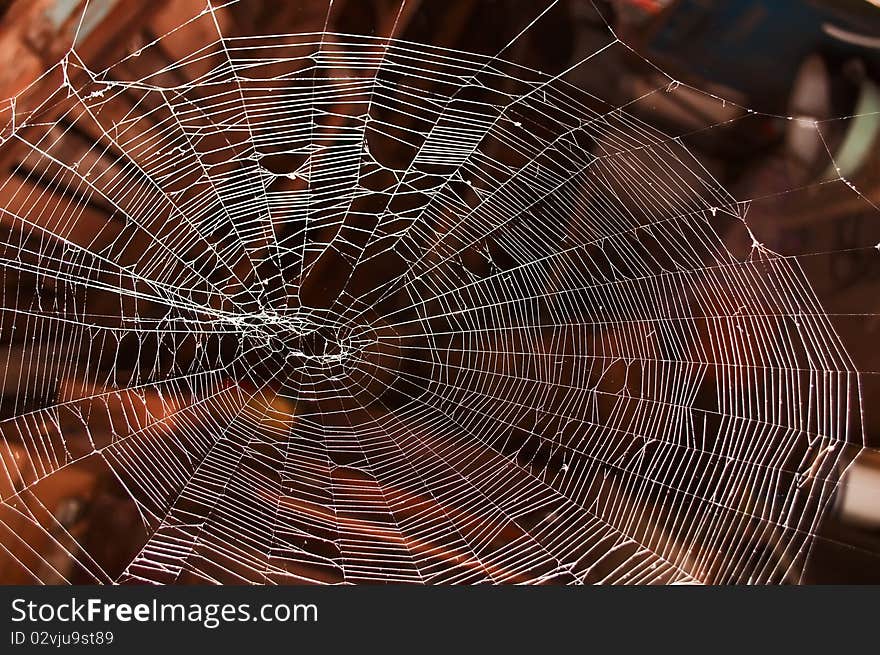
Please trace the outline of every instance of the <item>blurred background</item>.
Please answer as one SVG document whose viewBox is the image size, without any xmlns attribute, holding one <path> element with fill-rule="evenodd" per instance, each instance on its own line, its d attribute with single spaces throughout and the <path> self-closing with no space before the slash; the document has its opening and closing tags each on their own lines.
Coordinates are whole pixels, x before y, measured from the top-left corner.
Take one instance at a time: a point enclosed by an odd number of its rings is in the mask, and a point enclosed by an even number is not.
<svg viewBox="0 0 880 655">
<path fill-rule="evenodd" d="M 804 583 L 880 583 L 880 347 L 880 155 L 880 2 L 869 0 L 562 0 L 505 52 L 505 58 L 555 76 L 608 42 L 608 25 L 628 47 L 605 52 L 595 65 L 573 67 L 564 79 L 614 106 L 619 106 L 685 144 L 736 199 L 748 201 L 749 226 L 755 238 L 775 253 L 796 255 L 862 376 L 863 424 L 868 447 L 848 467 L 807 562 Z M 326 0 L 271 1 L 250 0 L 217 10 L 226 36 L 322 31 L 379 35 L 493 56 L 550 4 L 542 0 L 407 0 L 335 0 L 329 12 Z M 204 8 L 203 0 L 93 0 L 83 21 L 80 0 L 0 0 L 0 97 L 38 95 L 39 85 L 57 86 L 57 79 L 40 77 L 66 53 L 78 32 L 78 53 L 92 70 L 101 70 L 190 19 Z M 35 570 L 42 581 L 81 580 L 71 563 L 81 546 L 109 572 L 124 567 L 143 542 L 144 528 L 137 509 L 107 470 L 74 465 L 48 478 L 41 492 L 42 504 L 65 529 L 53 537 L 14 517 L 5 517 L 5 530 L 22 538 L 0 537 L 0 583 L 30 583 Z M 14 332 L 5 333 L 0 360 L 7 363 L 0 393 L 9 400 L 20 397 L 25 384 L 45 385 Z M 172 39 L 115 69 L 138 79 L 140 71 L 159 70 L 188 52 L 188 44 Z M 4 433 L 4 458 L 24 458 L 24 447 L 12 433 Z M 727 247 L 734 253 L 747 248 L 742 231 L 731 230 Z M 6 295 L 41 281 L 4 278 Z M 161 397 L 146 398 L 154 415 L 168 410 Z M 3 151 L 0 163 L 15 174 L 14 154 Z M 70 138 L 70 160 L 77 158 L 77 141 Z M 676 80 L 674 93 L 654 92 Z M 16 415 L 21 409 L 6 402 L 6 413 Z M 124 401 L 108 413 L 125 413 Z M 86 382 L 67 379 L 68 387 Z"/>
</svg>

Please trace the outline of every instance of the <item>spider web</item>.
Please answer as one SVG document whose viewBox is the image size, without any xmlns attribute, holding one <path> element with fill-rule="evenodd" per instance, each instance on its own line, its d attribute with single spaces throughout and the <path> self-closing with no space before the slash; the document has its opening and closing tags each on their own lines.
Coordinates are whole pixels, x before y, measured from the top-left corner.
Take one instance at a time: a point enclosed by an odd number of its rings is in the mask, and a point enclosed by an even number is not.
<svg viewBox="0 0 880 655">
<path fill-rule="evenodd" d="M 2 146 L 17 158 L 2 187 L 4 289 L 0 328 L 24 364 L 3 369 L 0 543 L 35 581 L 83 579 L 98 582 L 454 582 L 763 583 L 798 581 L 841 471 L 846 443 L 861 447 L 859 375 L 796 259 L 763 246 L 749 228 L 749 204 L 727 193 L 680 141 L 563 79 L 609 50 L 628 49 L 609 29 L 607 43 L 556 76 L 493 57 L 400 40 L 331 32 L 229 38 L 209 5 L 204 12 L 103 71 L 91 71 L 74 49 L 40 80 L 52 88 L 32 109 L 7 101 Z M 138 548 L 122 567 L 104 564 L 90 544 L 48 508 L 46 482 L 78 466 L 105 475 L 138 510 Z M 145 51 L 181 41 L 197 25 L 215 38 L 163 68 L 132 74 Z M 49 539 L 74 562 L 68 571 L 34 545 Z M 734 253 L 720 235 L 730 229 L 741 231 L 749 247 Z M 675 93 L 678 82 L 667 80 L 651 94 Z M 13 533 L 15 520 L 27 521 L 30 532 Z"/>
</svg>

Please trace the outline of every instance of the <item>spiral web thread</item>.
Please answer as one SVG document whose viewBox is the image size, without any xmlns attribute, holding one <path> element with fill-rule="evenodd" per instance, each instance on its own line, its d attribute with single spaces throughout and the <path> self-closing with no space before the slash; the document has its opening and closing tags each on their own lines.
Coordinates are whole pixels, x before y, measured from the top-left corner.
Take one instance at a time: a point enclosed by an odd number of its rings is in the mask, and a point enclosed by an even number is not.
<svg viewBox="0 0 880 655">
<path fill-rule="evenodd" d="M 2 184 L 4 290 L 0 329 L 19 348 L 24 366 L 5 366 L 0 428 L 3 434 L 1 544 L 37 582 L 57 578 L 101 582 L 504 582 L 713 583 L 798 581 L 839 476 L 846 444 L 861 445 L 859 376 L 795 257 L 778 256 L 750 235 L 747 204 L 728 195 L 678 140 L 556 77 L 494 58 L 398 40 L 326 32 L 226 38 L 210 7 L 144 49 L 157 48 L 198 23 L 216 26 L 217 40 L 160 69 L 131 76 L 142 50 L 101 72 L 90 71 L 74 50 L 44 76 L 56 88 L 31 110 L 6 102 L 3 147 L 17 158 Z M 77 466 L 104 473 L 137 508 L 143 535 L 124 567 L 108 567 L 47 506 L 41 483 Z M 36 535 L 63 549 L 75 563 L 68 573 L 33 547 Z M 719 234 L 740 229 L 752 242 L 746 253 L 732 253 Z M 571 68 L 588 67 L 604 50 L 626 48 L 610 31 L 607 44 Z M 13 534 L 12 521 L 26 521 L 31 532 Z M 675 93 L 675 82 L 651 92 Z"/>
</svg>

